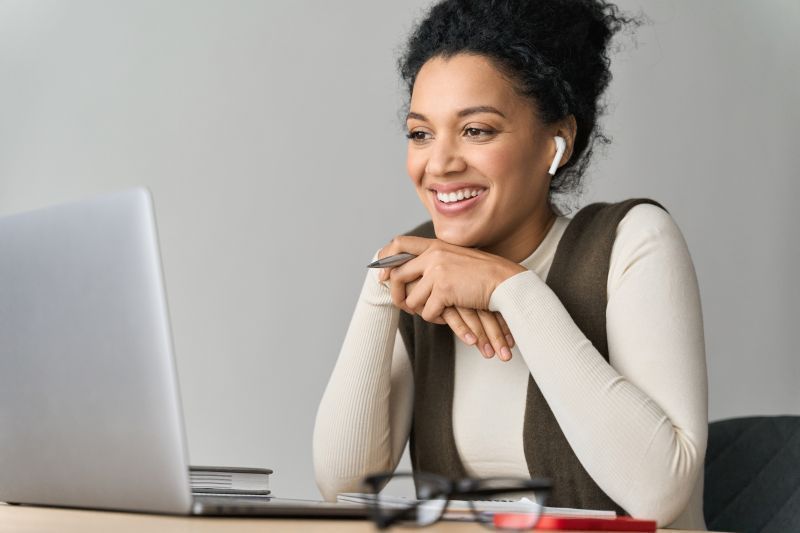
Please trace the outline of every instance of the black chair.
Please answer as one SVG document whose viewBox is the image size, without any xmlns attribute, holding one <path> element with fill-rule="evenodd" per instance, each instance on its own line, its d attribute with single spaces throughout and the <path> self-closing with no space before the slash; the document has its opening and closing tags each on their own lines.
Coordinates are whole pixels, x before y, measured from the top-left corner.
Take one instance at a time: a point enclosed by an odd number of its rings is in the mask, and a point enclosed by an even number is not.
<svg viewBox="0 0 800 533">
<path fill-rule="evenodd" d="M 710 424 L 705 466 L 704 495 L 704 514 L 707 526 L 711 530 L 751 533 L 781 533 L 800 532 L 800 416 L 760 416 L 717 421 Z"/>
</svg>

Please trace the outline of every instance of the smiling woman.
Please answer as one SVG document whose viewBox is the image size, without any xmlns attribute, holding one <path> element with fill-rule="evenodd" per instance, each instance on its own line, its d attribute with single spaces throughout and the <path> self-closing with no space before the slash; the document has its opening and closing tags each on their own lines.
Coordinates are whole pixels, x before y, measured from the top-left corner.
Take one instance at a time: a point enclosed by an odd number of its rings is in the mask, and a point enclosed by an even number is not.
<svg viewBox="0 0 800 533">
<path fill-rule="evenodd" d="M 421 200 L 431 214 L 438 238 L 459 246 L 477 247 L 517 262 L 522 261 L 540 241 L 556 216 L 549 208 L 549 167 L 555 153 L 554 136 L 572 139 L 574 135 L 574 119 L 569 117 L 558 123 L 545 125 L 539 119 L 532 103 L 518 94 L 487 57 L 473 54 L 459 54 L 449 58 L 436 57 L 426 62 L 416 77 L 407 123 L 409 139 L 407 170 L 416 187 Z M 474 199 L 451 202 L 458 190 L 478 192 Z M 448 199 L 440 198 L 438 193 L 448 194 Z"/>
<path fill-rule="evenodd" d="M 377 258 L 405 252 L 417 256 L 403 265 L 368 274 L 339 357 L 318 411 L 314 437 L 314 458 L 318 486 L 328 500 L 340 492 L 357 491 L 365 475 L 395 469 L 409 437 L 413 469 L 454 478 L 469 476 L 549 477 L 554 483 L 550 505 L 613 510 L 677 527 L 705 529 L 702 511 L 702 474 L 707 435 L 707 390 L 702 318 L 694 268 L 681 233 L 665 209 L 651 199 L 589 205 L 569 219 L 554 205 L 556 197 L 578 188 L 596 142 L 606 140 L 597 126 L 601 97 L 610 80 L 607 48 L 612 35 L 630 20 L 605 1 L 446 0 L 435 4 L 412 34 L 399 67 L 409 90 L 407 172 L 431 220 L 380 249 Z"/>
</svg>

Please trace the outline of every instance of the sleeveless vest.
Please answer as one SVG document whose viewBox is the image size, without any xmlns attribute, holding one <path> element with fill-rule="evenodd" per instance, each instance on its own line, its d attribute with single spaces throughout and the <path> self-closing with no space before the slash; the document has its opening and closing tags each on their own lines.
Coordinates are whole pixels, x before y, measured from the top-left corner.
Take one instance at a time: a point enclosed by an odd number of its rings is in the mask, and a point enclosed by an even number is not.
<svg viewBox="0 0 800 533">
<path fill-rule="evenodd" d="M 448 326 L 430 323 L 401 311 L 399 330 L 410 358 L 414 379 L 414 398 L 413 419 L 410 440 L 410 453 L 414 472 L 433 472 L 454 480 L 468 476 L 459 457 L 454 439 L 452 418 L 455 354 L 454 335 Z M 631 208 L 643 202 L 663 207 L 649 199 L 632 199 L 614 204 L 597 203 L 586 206 L 577 213 L 567 227 L 558 245 L 546 282 L 565 307 L 576 324 L 608 362 L 606 330 L 607 281 L 611 252 L 618 224 Z M 530 476 L 550 478 L 554 485 L 547 503 L 552 506 L 615 511 L 619 514 L 627 514 L 592 479 L 577 458 L 534 379 L 531 375 L 528 382 L 523 434 L 524 452 Z M 429 220 L 407 234 L 435 238 L 433 226 Z"/>
</svg>

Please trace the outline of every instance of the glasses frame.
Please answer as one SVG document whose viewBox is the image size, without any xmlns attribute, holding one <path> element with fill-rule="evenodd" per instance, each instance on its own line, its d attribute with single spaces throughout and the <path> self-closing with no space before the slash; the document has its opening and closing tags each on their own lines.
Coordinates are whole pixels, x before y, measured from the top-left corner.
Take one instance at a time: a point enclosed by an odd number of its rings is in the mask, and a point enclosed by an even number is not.
<svg viewBox="0 0 800 533">
<path fill-rule="evenodd" d="M 364 477 L 363 484 L 374 498 L 368 505 L 371 519 L 379 529 L 386 529 L 394 525 L 406 527 L 426 527 L 434 524 L 442 519 L 451 501 L 457 499 L 470 501 L 470 508 L 477 521 L 493 530 L 491 523 L 482 519 L 485 513 L 477 510 L 473 504 L 474 501 L 486 499 L 501 494 L 528 493 L 533 492 L 537 493 L 537 503 L 543 506 L 552 487 L 551 480 L 544 478 L 516 478 L 502 477 L 449 479 L 443 476 L 426 472 L 385 472 Z M 407 508 L 381 507 L 379 494 L 389 481 L 399 477 L 407 477 L 413 480 L 416 488 L 419 480 L 428 482 L 427 487 L 434 489 L 422 497 L 418 495 Z M 422 524 L 400 521 L 409 519 L 409 514 L 416 511 L 422 503 L 442 498 L 445 502 L 435 520 Z"/>
</svg>

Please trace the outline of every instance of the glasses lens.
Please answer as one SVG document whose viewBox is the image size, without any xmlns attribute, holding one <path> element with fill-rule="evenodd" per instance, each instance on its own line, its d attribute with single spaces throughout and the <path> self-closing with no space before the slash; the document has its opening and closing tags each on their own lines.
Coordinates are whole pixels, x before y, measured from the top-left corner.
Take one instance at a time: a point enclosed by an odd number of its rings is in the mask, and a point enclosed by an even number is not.
<svg viewBox="0 0 800 533">
<path fill-rule="evenodd" d="M 436 499 L 422 501 L 417 507 L 414 516 L 414 523 L 419 526 L 424 526 L 432 524 L 436 522 L 442 517 L 444 510 L 447 505 L 447 501 L 444 497 Z"/>
<path fill-rule="evenodd" d="M 475 496 L 468 499 L 475 519 L 489 529 L 504 530 L 520 530 L 531 529 L 538 523 L 545 500 L 546 492 L 541 490 L 535 490 L 526 485 L 530 480 L 504 479 L 488 479 L 482 481 L 477 488 Z"/>
<path fill-rule="evenodd" d="M 414 479 L 411 474 L 395 474 L 375 497 L 373 504 L 380 520 L 385 523 L 407 526 L 418 527 L 430 525 L 440 519 L 447 504 L 445 493 L 447 488 L 441 479 L 436 477 L 418 476 L 418 494 L 415 488 Z"/>
</svg>

